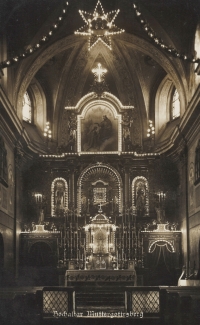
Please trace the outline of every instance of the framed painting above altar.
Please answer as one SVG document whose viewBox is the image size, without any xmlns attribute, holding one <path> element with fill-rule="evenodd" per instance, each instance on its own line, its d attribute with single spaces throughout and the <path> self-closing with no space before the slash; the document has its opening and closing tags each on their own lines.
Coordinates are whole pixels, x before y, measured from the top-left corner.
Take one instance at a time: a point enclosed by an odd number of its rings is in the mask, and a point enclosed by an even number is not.
<svg viewBox="0 0 200 325">
<path fill-rule="evenodd" d="M 119 147 L 119 129 L 121 126 L 119 117 L 114 108 L 107 104 L 102 101 L 101 103 L 94 103 L 89 107 L 85 108 L 82 114 L 79 118 L 79 124 L 80 128 L 79 133 L 79 144 L 78 146 L 80 151 L 85 153 L 100 152 L 118 152 L 120 148 Z"/>
</svg>

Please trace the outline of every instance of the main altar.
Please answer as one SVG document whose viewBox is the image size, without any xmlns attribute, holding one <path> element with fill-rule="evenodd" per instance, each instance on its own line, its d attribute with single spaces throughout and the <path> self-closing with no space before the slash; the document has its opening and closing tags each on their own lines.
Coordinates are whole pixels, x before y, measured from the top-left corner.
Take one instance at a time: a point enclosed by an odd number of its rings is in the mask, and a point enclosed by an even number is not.
<svg viewBox="0 0 200 325">
<path fill-rule="evenodd" d="M 73 259 L 68 262 L 68 269 L 65 275 L 65 286 L 95 285 L 100 285 L 104 284 L 113 285 L 136 285 L 136 274 L 134 266 L 134 261 L 130 260 L 125 261 L 128 263 L 122 265 L 119 260 L 120 253 L 119 252 L 119 247 L 117 244 L 116 231 L 118 227 L 110 221 L 110 219 L 104 215 L 100 203 L 98 213 L 91 219 L 90 223 L 85 225 L 83 228 L 85 232 L 84 240 L 83 253 L 80 260 L 78 259 L 74 261 Z M 124 261 L 123 248 L 121 252 L 121 257 Z M 79 268 L 77 271 L 77 265 L 78 264 Z M 79 253 L 76 257 L 80 257 Z"/>
</svg>

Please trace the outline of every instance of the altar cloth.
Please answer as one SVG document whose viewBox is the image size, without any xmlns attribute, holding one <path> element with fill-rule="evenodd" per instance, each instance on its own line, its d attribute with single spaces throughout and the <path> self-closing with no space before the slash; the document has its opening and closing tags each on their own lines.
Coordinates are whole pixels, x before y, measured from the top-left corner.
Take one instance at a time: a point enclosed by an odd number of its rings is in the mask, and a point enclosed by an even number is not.
<svg viewBox="0 0 200 325">
<path fill-rule="evenodd" d="M 133 270 L 111 270 L 105 269 L 107 270 L 67 270 L 65 274 L 65 286 L 71 286 L 93 284 L 97 283 L 100 284 L 118 284 L 131 286 L 136 285 L 136 272 Z"/>
</svg>

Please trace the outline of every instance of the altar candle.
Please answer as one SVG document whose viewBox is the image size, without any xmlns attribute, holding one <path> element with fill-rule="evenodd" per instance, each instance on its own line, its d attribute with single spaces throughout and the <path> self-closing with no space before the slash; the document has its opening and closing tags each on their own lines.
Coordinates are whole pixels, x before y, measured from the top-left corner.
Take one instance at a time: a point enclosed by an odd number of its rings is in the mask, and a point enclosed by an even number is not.
<svg viewBox="0 0 200 325">
<path fill-rule="evenodd" d="M 133 229 L 132 231 L 132 249 L 133 247 Z"/>
<path fill-rule="evenodd" d="M 142 255 L 143 253 L 143 236 L 142 239 L 142 244 L 141 242 L 142 250 Z"/>
</svg>

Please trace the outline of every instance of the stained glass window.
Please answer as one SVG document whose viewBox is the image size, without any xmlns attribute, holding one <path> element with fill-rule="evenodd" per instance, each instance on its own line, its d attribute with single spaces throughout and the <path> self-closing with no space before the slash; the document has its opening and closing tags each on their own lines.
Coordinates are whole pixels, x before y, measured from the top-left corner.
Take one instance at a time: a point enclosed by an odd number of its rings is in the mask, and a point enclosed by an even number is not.
<svg viewBox="0 0 200 325">
<path fill-rule="evenodd" d="M 180 116 L 180 103 L 179 94 L 177 90 L 176 88 L 173 94 L 172 103 L 172 119 L 174 119 Z"/>
<path fill-rule="evenodd" d="M 27 91 L 24 95 L 23 99 L 22 116 L 23 120 L 30 123 L 32 122 L 32 107 L 30 98 L 28 94 L 28 93 Z"/>
</svg>

